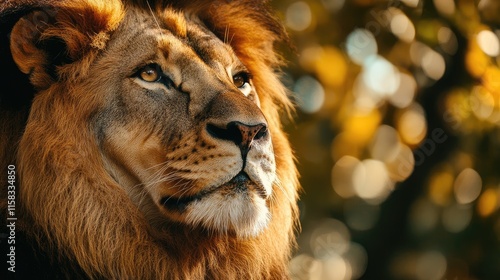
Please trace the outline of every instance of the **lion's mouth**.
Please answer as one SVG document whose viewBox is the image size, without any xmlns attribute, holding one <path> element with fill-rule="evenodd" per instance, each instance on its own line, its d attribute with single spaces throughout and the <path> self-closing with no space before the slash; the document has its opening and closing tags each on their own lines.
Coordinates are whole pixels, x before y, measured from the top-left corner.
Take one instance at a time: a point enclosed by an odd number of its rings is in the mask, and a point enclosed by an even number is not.
<svg viewBox="0 0 500 280">
<path fill-rule="evenodd" d="M 267 195 L 264 189 L 253 182 L 245 172 L 241 171 L 229 181 L 219 186 L 202 191 L 196 195 L 190 196 L 179 197 L 169 196 L 163 197 L 160 202 L 166 209 L 173 211 L 179 211 L 181 212 L 185 210 L 189 204 L 202 199 L 215 192 L 220 191 L 225 192 L 229 195 L 237 193 L 247 193 L 250 189 L 255 191 L 262 199 L 267 199 Z"/>
</svg>

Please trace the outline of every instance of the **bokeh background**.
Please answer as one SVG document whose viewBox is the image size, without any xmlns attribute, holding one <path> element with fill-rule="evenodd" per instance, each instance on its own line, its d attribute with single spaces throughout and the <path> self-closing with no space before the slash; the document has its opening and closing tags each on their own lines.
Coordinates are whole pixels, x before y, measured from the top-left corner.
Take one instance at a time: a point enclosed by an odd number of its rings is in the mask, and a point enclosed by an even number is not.
<svg viewBox="0 0 500 280">
<path fill-rule="evenodd" d="M 294 279 L 500 279 L 500 21 L 500 1 L 496 0 L 273 0 L 272 4 L 288 29 L 295 51 L 285 47 L 283 51 L 289 63 L 284 69 L 283 79 L 298 106 L 293 121 L 288 121 L 286 127 L 296 152 L 303 190 L 300 201 L 302 229 L 290 268 Z"/>
</svg>

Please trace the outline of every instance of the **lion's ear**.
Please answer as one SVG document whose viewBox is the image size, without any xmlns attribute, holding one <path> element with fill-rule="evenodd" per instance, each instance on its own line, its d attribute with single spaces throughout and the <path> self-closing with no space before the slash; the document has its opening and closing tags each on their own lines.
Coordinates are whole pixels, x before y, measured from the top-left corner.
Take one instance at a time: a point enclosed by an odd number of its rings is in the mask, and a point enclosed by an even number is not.
<svg viewBox="0 0 500 280">
<path fill-rule="evenodd" d="M 10 48 L 13 59 L 22 72 L 30 75 L 30 81 L 36 89 L 43 89 L 48 87 L 56 80 L 61 79 L 60 72 L 65 66 L 81 60 L 93 51 L 104 48 L 109 37 L 109 32 L 117 27 L 123 15 L 121 0 L 114 1 L 72 0 L 70 1 L 54 1 L 54 6 L 47 7 L 33 12 L 20 19 L 14 26 L 10 35 Z"/>
<path fill-rule="evenodd" d="M 41 47 L 40 37 L 44 29 L 48 27 L 48 14 L 43 11 L 37 11 L 20 19 L 15 25 L 10 35 L 10 46 L 12 57 L 14 61 L 22 72 L 30 75 L 30 82 L 38 89 L 47 88 L 53 81 L 49 68 L 50 68 L 51 59 L 45 49 Z M 44 20 L 37 20 L 38 16 L 44 18 Z"/>
</svg>

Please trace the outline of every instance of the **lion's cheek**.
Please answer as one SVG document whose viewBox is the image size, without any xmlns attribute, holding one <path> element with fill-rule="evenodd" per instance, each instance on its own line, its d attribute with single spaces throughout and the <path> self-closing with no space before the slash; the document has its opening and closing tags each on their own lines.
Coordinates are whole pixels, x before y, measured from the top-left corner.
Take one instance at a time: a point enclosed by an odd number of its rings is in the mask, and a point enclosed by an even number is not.
<svg viewBox="0 0 500 280">
<path fill-rule="evenodd" d="M 271 216 L 265 200 L 253 192 L 244 191 L 242 192 L 235 191 L 230 193 L 218 192 L 193 203 L 189 205 L 186 214 L 186 222 L 194 226 L 201 226 L 211 231 L 223 234 L 234 233 L 241 238 L 255 237 L 268 227 Z"/>
</svg>

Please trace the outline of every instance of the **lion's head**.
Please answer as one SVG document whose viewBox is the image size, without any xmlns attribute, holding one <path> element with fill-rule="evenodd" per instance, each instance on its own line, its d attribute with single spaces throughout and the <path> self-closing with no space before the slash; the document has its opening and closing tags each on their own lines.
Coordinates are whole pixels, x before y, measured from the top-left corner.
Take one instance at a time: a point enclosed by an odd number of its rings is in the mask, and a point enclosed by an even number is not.
<svg viewBox="0 0 500 280">
<path fill-rule="evenodd" d="M 275 71 L 281 63 L 273 48 L 275 41 L 285 38 L 283 30 L 262 1 L 135 1 L 103 0 L 21 1 L 1 3 L 0 10 L 5 27 L 2 31 L 10 35 L 10 48 L 1 55 L 8 65 L 15 64 L 7 82 L 19 81 L 21 92 L 10 91 L 2 92 L 2 128 L 13 136 L 0 142 L 4 160 L 2 168 L 16 164 L 18 175 L 19 228 L 31 239 L 37 240 L 42 251 L 88 277 L 120 279 L 249 279 L 286 278 L 286 264 L 294 236 L 293 231 L 296 220 L 297 178 L 290 147 L 280 125 L 280 113 L 289 110 L 289 102 Z M 22 81 L 28 76 L 33 91 Z"/>
</svg>

